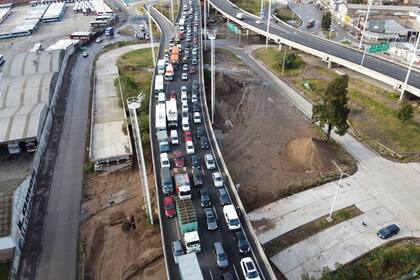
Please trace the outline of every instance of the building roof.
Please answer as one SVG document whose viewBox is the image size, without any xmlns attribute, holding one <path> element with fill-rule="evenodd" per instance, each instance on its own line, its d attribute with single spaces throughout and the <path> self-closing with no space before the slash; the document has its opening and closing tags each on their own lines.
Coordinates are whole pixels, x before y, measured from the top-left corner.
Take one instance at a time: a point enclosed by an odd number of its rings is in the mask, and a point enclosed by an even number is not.
<svg viewBox="0 0 420 280">
<path fill-rule="evenodd" d="M 50 101 L 56 85 L 56 81 L 60 70 L 64 54 L 64 50 L 55 50 L 53 51 L 43 51 L 38 53 L 22 53 L 15 56 L 7 61 L 3 69 L 3 76 L 0 82 L 0 143 L 6 143 L 14 141 L 21 141 L 36 138 L 40 135 L 40 131 L 44 122 Z"/>
<path fill-rule="evenodd" d="M 372 5 L 371 7 L 371 11 L 377 10 L 378 11 L 385 11 L 404 12 L 419 12 L 420 8 L 419 8 L 415 6 L 404 6 L 384 5 Z M 368 9 L 368 5 L 362 4 L 344 4 L 347 8 L 349 10 L 366 10 Z"/>
<path fill-rule="evenodd" d="M 13 180 L 5 181 L 1 182 L 0 187 L 0 237 L 8 236 L 11 231 L 12 218 L 13 202 L 13 193 L 19 185 L 24 179 L 15 179 Z"/>
<path fill-rule="evenodd" d="M 390 34 L 395 33 L 403 35 L 403 34 L 407 34 L 408 30 L 404 27 L 394 20 L 369 20 L 368 30 L 372 32 L 379 33 L 383 33 Z"/>
<path fill-rule="evenodd" d="M 44 14 L 42 18 L 44 20 L 59 18 L 61 16 L 65 9 L 65 3 L 63 2 L 59 2 L 57 3 L 53 3 L 48 6 L 48 8 Z"/>
</svg>

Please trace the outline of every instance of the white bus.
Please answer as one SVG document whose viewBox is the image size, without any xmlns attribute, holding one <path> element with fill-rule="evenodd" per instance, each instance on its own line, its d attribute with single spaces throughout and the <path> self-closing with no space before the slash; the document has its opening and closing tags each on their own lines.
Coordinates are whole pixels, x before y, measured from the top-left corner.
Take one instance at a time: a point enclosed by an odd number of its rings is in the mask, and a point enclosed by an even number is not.
<svg viewBox="0 0 420 280">
<path fill-rule="evenodd" d="M 156 105 L 156 112 L 155 127 L 157 131 L 161 130 L 165 130 L 167 129 L 166 122 L 166 108 L 165 103 L 161 103 Z"/>
<path fill-rule="evenodd" d="M 164 74 L 165 72 L 165 60 L 163 59 L 159 59 L 157 64 L 158 70 L 158 74 Z"/>
<path fill-rule="evenodd" d="M 160 92 L 164 92 L 164 79 L 163 75 L 158 75 L 156 76 L 155 77 L 155 87 L 154 89 L 155 97 L 158 97 L 158 93 Z"/>
<path fill-rule="evenodd" d="M 178 119 L 177 104 L 176 99 L 171 99 L 168 101 L 166 101 L 166 112 L 168 124 L 169 128 L 177 128 L 178 124 Z"/>
</svg>

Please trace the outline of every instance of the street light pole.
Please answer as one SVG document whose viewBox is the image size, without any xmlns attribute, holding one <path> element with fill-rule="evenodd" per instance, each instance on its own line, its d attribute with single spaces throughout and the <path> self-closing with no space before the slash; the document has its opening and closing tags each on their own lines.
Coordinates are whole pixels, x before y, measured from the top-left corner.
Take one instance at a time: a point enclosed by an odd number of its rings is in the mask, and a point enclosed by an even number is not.
<svg viewBox="0 0 420 280">
<path fill-rule="evenodd" d="M 174 5 L 173 1 L 175 0 L 171 0 L 171 4 L 170 2 L 171 6 L 171 19 L 173 23 L 174 21 Z"/>
<path fill-rule="evenodd" d="M 338 193 L 341 183 L 342 178 L 344 174 L 348 176 L 348 174 L 344 173 L 340 167 L 338 166 L 334 160 L 332 160 L 333 163 L 337 168 L 340 172 L 340 177 L 339 181 L 337 185 L 337 187 L 331 208 L 329 214 L 330 215 L 326 218 L 328 222 L 332 222 L 333 221 L 332 216 L 333 211 L 337 197 Z"/>
<path fill-rule="evenodd" d="M 214 124 L 215 104 L 215 45 L 216 33 L 209 33 L 209 38 L 211 41 L 211 119 L 212 125 Z"/>
<path fill-rule="evenodd" d="M 264 8 L 264 0 L 261 0 L 260 16 L 262 18 L 263 18 Z"/>
<path fill-rule="evenodd" d="M 281 74 L 283 77 L 285 64 L 286 56 L 286 50 L 287 48 L 285 44 L 284 46 L 284 55 L 282 65 L 282 72 Z"/>
<path fill-rule="evenodd" d="M 362 32 L 360 41 L 358 49 L 360 49 L 361 48 L 364 35 L 368 21 L 368 18 L 370 11 L 372 3 L 372 0 L 368 0 L 369 3 L 367 12 L 364 25 L 363 30 Z"/>
<path fill-rule="evenodd" d="M 140 108 L 141 104 L 144 99 L 144 95 L 141 93 L 136 97 L 130 97 L 126 100 L 128 109 L 129 109 L 130 117 L 135 145 L 140 178 L 142 182 L 143 188 L 143 193 L 144 201 L 146 208 L 146 213 L 149 217 L 150 223 L 153 224 L 153 213 L 152 211 L 150 195 L 148 182 L 145 163 L 140 132 L 136 110 Z"/>
<path fill-rule="evenodd" d="M 151 4 L 149 2 L 148 7 L 148 19 L 150 32 L 151 46 L 152 50 L 152 54 L 153 64 L 155 68 L 156 66 L 156 62 L 154 48 L 154 39 L 152 25 L 150 12 L 150 8 Z"/>
<path fill-rule="evenodd" d="M 271 14 L 271 0 L 269 0 L 269 7 L 267 19 L 267 33 L 269 33 L 270 22 Z M 268 40 L 269 40 L 268 36 L 266 36 L 266 50 L 268 47 Z"/>
<path fill-rule="evenodd" d="M 206 48 L 207 32 L 207 25 L 206 27 L 207 19 L 207 6 L 206 4 L 207 0 L 204 0 L 203 11 L 204 9 L 204 50 L 208 49 Z"/>
<path fill-rule="evenodd" d="M 412 68 L 412 67 L 417 56 L 416 54 L 419 43 L 420 37 L 420 31 L 418 35 L 417 33 L 417 38 L 415 46 L 413 50 L 412 56 L 409 67 L 404 83 L 401 89 L 401 93 L 400 96 L 399 101 L 402 101 L 406 90 L 408 81 Z"/>
<path fill-rule="evenodd" d="M 366 55 L 367 49 L 368 48 L 365 48 L 363 54 L 361 62 L 361 64 L 359 65 L 363 66 L 363 63 Z"/>
</svg>

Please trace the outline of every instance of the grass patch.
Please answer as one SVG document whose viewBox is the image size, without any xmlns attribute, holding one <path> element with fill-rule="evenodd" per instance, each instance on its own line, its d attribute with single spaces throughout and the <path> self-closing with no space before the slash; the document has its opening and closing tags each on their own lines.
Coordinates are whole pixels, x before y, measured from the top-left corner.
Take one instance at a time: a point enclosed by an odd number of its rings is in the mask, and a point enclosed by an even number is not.
<svg viewBox="0 0 420 280">
<path fill-rule="evenodd" d="M 261 1 L 259 0 L 234 0 L 230 2 L 232 2 L 239 7 L 244 10 L 248 12 L 258 16 L 260 15 L 261 7 Z M 268 7 L 268 1 L 265 1 L 264 3 L 264 7 Z"/>
<path fill-rule="evenodd" d="M 410 273 L 420 265 L 420 246 L 415 243 L 405 241 L 403 242 L 394 243 L 388 246 L 382 247 L 374 250 L 367 255 L 348 265 L 336 265 L 336 270 L 333 272 L 325 268 L 321 280 L 333 280 L 350 279 L 367 280 L 398 279 Z M 417 278 L 408 278 L 412 280 Z"/>
<path fill-rule="evenodd" d="M 289 247 L 318 233 L 328 228 L 355 217 L 361 215 L 362 211 L 354 205 L 353 205 L 346 208 L 333 212 L 332 218 L 334 218 L 332 222 L 325 221 L 328 215 L 326 215 L 306 224 L 296 228 L 278 237 L 263 245 L 264 250 L 269 258 L 284 250 Z"/>
<path fill-rule="evenodd" d="M 347 45 L 351 45 L 351 42 L 348 40 L 344 40 L 340 42 L 342 43 L 341 44 Z"/>
<path fill-rule="evenodd" d="M 286 22 L 293 21 L 291 20 L 295 21 L 297 26 L 300 26 L 302 23 L 299 17 L 288 7 L 281 7 L 277 9 L 276 9 L 274 14 L 281 20 Z"/>
<path fill-rule="evenodd" d="M 166 1 L 162 1 L 160 2 L 156 2 L 154 5 L 154 7 L 158 10 L 166 17 L 171 21 L 171 6 L 170 2 Z M 174 8 L 174 21 L 176 20 L 179 10 L 179 6 L 178 1 L 174 0 L 173 2 Z"/>
<path fill-rule="evenodd" d="M 279 50 L 275 48 L 270 47 L 266 49 L 264 48 L 259 49 L 254 52 L 255 57 L 262 61 L 265 64 L 277 75 L 281 76 L 283 59 L 284 55 L 284 50 L 279 51 Z M 302 74 L 306 64 L 301 58 L 297 55 L 298 63 L 298 67 L 294 69 L 284 69 L 284 76 L 296 76 Z M 287 49 L 287 53 L 293 52 L 298 53 Z"/>
<path fill-rule="evenodd" d="M 328 39 L 332 40 L 335 39 L 336 35 L 336 32 L 334 31 L 331 32 L 327 31 L 323 31 L 325 38 Z"/>
<path fill-rule="evenodd" d="M 0 263 L 0 280 L 8 280 L 9 278 L 9 272 L 11 264 L 12 263 L 9 262 L 5 263 Z"/>
</svg>

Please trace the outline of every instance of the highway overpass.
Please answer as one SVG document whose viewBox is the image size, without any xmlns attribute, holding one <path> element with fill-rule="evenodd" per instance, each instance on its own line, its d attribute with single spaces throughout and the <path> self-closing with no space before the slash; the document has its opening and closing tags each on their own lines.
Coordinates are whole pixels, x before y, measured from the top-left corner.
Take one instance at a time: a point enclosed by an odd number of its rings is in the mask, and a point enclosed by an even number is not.
<svg viewBox="0 0 420 280">
<path fill-rule="evenodd" d="M 267 37 L 277 43 L 287 45 L 291 47 L 316 56 L 327 62 L 334 63 L 340 65 L 376 79 L 391 86 L 396 90 L 400 90 L 403 86 L 407 71 L 406 67 L 375 57 L 368 55 L 364 58 L 363 66 L 360 65 L 362 60 L 363 53 L 362 52 L 315 36 L 295 29 L 285 24 L 271 22 L 269 33 L 266 32 L 267 29 L 266 20 L 259 24 L 255 22 L 260 18 L 249 13 L 243 11 L 227 0 L 208 0 L 212 6 L 226 18 L 247 29 Z M 405 90 L 412 94 L 420 97 L 420 72 L 412 71 Z M 234 16 L 239 12 L 244 12 L 242 21 Z"/>
</svg>

